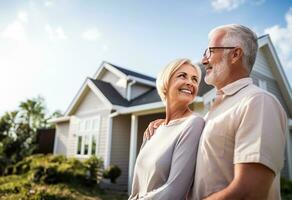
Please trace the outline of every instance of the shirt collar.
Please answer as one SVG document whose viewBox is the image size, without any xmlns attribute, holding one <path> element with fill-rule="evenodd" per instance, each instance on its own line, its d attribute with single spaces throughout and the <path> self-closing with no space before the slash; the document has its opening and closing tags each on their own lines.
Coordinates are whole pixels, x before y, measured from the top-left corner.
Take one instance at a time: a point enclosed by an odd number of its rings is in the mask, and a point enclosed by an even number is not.
<svg viewBox="0 0 292 200">
<path fill-rule="evenodd" d="M 248 85 L 253 83 L 252 78 L 248 78 L 250 77 L 246 78 L 243 78 L 231 83 L 227 85 L 221 89 L 224 93 L 225 95 L 229 96 L 234 94 L 240 90 Z"/>
</svg>

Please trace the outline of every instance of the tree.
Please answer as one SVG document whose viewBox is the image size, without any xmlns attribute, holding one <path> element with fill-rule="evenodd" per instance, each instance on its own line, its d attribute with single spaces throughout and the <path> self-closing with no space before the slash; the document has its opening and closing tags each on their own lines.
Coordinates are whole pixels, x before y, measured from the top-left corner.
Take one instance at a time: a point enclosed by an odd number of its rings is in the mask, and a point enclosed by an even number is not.
<svg viewBox="0 0 292 200">
<path fill-rule="evenodd" d="M 37 148 L 36 143 L 37 130 L 41 128 L 49 128 L 51 125 L 47 121 L 52 117 L 61 116 L 61 111 L 56 111 L 51 115 L 47 118 L 44 99 L 41 96 L 36 98 L 30 99 L 20 103 L 19 110 L 11 112 L 6 112 L 0 119 L 0 163 L 2 168 L 6 164 L 6 165 L 17 162 L 27 156 L 31 155 L 35 150 Z M 3 169 L 1 170 L 3 173 Z"/>
<path fill-rule="evenodd" d="M 19 107 L 20 107 L 21 118 L 35 131 L 39 128 L 45 128 L 47 125 L 45 114 L 46 108 L 45 110 L 44 100 L 42 97 L 38 97 L 34 99 L 29 99 L 26 101 L 21 103 Z"/>
</svg>

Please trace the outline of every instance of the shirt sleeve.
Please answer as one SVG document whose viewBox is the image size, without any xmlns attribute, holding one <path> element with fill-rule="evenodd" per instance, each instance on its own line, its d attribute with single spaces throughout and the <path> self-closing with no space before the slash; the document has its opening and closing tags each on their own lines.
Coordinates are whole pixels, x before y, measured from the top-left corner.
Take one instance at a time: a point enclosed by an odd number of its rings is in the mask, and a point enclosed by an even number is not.
<svg viewBox="0 0 292 200">
<path fill-rule="evenodd" d="M 271 95 L 264 93 L 253 95 L 243 107 L 241 111 L 241 121 L 235 136 L 234 164 L 241 163 L 260 163 L 271 169 L 275 174 L 279 173 L 283 165 L 285 145 L 285 136 L 287 125 L 287 117 L 280 103 Z"/>
<path fill-rule="evenodd" d="M 200 117 L 196 117 L 192 119 L 180 136 L 176 143 L 174 151 L 172 157 L 171 167 L 169 176 L 165 184 L 154 190 L 147 193 L 143 196 L 138 198 L 140 200 L 176 200 L 185 199 L 188 191 L 191 186 L 193 180 L 196 161 L 198 146 L 200 138 L 204 125 L 204 120 Z"/>
</svg>

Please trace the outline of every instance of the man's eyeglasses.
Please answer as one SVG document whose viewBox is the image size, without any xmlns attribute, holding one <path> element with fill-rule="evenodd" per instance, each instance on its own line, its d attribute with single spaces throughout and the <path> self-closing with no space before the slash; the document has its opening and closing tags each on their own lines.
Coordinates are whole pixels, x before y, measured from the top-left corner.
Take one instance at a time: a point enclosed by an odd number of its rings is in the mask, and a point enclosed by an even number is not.
<svg viewBox="0 0 292 200">
<path fill-rule="evenodd" d="M 218 49 L 233 49 L 237 47 L 208 47 L 205 51 L 203 55 L 204 58 L 209 59 L 211 57 L 211 53 L 215 52 L 211 50 Z"/>
</svg>

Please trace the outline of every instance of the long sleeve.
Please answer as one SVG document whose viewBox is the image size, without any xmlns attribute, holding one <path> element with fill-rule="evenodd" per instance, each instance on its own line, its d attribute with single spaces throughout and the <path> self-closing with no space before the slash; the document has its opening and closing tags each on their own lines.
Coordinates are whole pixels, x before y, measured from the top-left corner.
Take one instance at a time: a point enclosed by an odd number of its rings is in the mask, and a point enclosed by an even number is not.
<svg viewBox="0 0 292 200">
<path fill-rule="evenodd" d="M 173 152 L 170 172 L 167 181 L 163 185 L 156 189 L 149 192 L 142 196 L 137 199 L 141 200 L 176 200 L 185 199 L 188 191 L 192 183 L 195 168 L 198 146 L 200 138 L 204 125 L 204 119 L 197 117 L 190 121 L 176 143 L 175 148 Z"/>
</svg>

